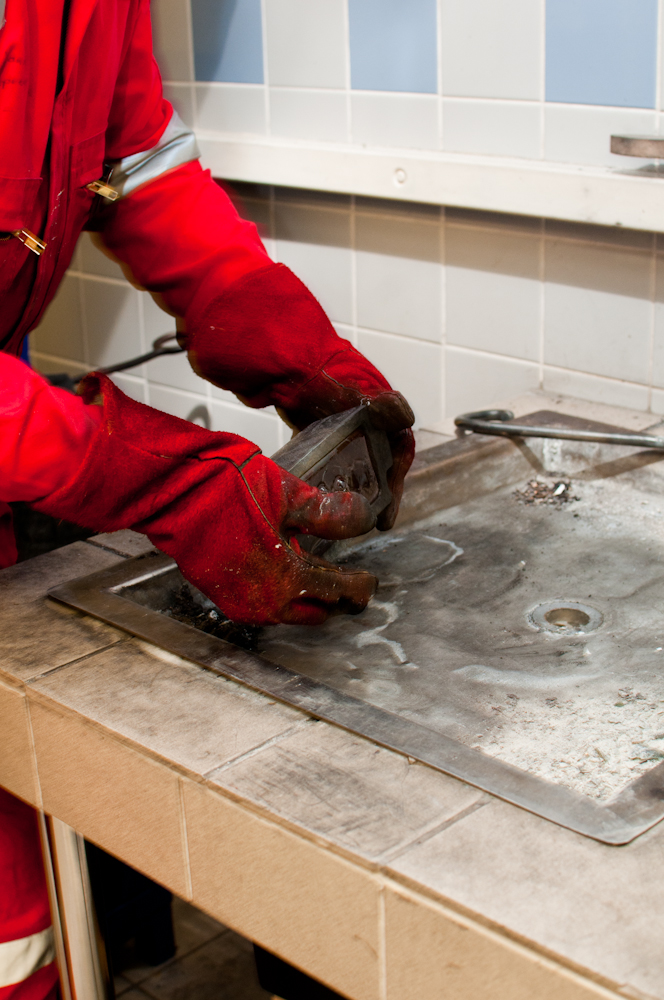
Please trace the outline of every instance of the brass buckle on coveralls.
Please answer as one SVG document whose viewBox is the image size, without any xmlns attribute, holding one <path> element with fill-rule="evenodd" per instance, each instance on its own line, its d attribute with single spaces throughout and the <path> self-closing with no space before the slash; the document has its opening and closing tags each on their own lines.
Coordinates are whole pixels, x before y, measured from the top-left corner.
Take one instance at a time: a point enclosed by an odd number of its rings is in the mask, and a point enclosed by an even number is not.
<svg viewBox="0 0 664 1000">
<path fill-rule="evenodd" d="M 119 196 L 119 192 L 114 188 L 102 179 L 93 181 L 86 185 L 87 189 L 111 202 L 115 201 Z"/>
<path fill-rule="evenodd" d="M 46 248 L 46 243 L 30 231 L 26 229 L 22 229 L 20 230 L 12 231 L 11 235 L 18 239 L 30 250 L 39 256 Z"/>
</svg>

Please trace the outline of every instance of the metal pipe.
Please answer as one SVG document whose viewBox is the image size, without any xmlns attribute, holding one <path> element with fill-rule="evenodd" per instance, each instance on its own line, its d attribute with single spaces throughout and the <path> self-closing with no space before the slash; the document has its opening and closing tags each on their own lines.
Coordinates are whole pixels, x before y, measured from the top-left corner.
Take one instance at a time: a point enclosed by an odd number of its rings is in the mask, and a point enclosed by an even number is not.
<svg viewBox="0 0 664 1000">
<path fill-rule="evenodd" d="M 459 428 L 477 433 L 514 438 L 519 437 L 535 437 L 603 443 L 643 448 L 664 449 L 664 438 L 642 433 L 593 431 L 504 423 L 514 419 L 514 413 L 508 410 L 483 410 L 460 415 L 455 420 L 455 425 Z"/>
<path fill-rule="evenodd" d="M 165 347 L 166 342 L 177 339 L 177 333 L 170 333 L 156 338 L 153 343 L 151 351 L 136 357 L 107 367 L 96 369 L 96 371 L 102 374 L 109 374 L 126 370 L 163 355 L 184 353 L 185 348 L 179 347 Z"/>
</svg>

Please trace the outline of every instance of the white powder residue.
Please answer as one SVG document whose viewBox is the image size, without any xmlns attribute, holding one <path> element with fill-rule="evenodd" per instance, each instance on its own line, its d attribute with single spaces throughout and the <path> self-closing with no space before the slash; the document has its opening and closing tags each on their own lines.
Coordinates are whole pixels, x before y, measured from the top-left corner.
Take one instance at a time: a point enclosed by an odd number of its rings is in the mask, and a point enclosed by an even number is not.
<svg viewBox="0 0 664 1000">
<path fill-rule="evenodd" d="M 567 698 L 549 698 L 538 704 L 513 697 L 488 708 L 503 719 L 489 735 L 472 741 L 471 746 L 507 763 L 596 799 L 606 800 L 619 792 L 628 784 L 664 759 L 664 698 L 651 692 L 622 689 L 612 701 L 585 700 L 581 697 Z"/>
</svg>

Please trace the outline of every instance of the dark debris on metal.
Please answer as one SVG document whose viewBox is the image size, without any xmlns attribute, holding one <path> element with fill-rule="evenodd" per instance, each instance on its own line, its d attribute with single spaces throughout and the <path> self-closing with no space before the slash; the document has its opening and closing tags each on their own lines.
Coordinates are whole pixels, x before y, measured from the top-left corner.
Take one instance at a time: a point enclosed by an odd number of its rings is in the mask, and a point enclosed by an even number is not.
<svg viewBox="0 0 664 1000">
<path fill-rule="evenodd" d="M 552 479 L 537 478 L 529 481 L 524 489 L 518 489 L 513 492 L 513 497 L 520 503 L 528 505 L 547 505 L 560 507 L 570 502 L 580 500 L 578 496 L 573 495 L 571 491 L 572 484 L 569 478 L 560 477 Z"/>
</svg>

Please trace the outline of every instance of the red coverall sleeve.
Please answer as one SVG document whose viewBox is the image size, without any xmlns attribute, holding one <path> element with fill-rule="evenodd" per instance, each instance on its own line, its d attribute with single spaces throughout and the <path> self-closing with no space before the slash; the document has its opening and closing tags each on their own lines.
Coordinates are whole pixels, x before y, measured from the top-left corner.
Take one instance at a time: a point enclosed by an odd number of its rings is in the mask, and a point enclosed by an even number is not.
<svg viewBox="0 0 664 1000">
<path fill-rule="evenodd" d="M 162 175 L 104 210 L 100 233 L 104 243 L 129 268 L 138 284 L 161 295 L 168 308 L 178 316 L 184 315 L 200 282 L 214 271 L 218 274 L 218 291 L 222 291 L 236 279 L 270 263 L 255 226 L 240 218 L 230 199 L 196 160 Z M 119 159 L 150 148 L 157 143 L 171 116 L 171 105 L 163 99 L 159 72 L 153 57 L 149 1 L 140 0 L 138 15 L 129 39 L 114 97 L 107 134 L 106 151 L 108 160 Z"/>
<path fill-rule="evenodd" d="M 160 294 L 169 310 L 177 316 L 184 316 L 200 284 L 214 275 L 215 291 L 221 293 L 238 279 L 271 263 L 254 224 L 241 219 L 229 198 L 196 160 L 161 176 L 116 203 L 106 211 L 101 236 L 104 243 L 113 254 L 130 268 L 135 281 L 141 286 Z"/>
<path fill-rule="evenodd" d="M 65 391 L 51 386 L 42 377 L 16 358 L 0 353 L 0 501 L 36 500 L 60 488 L 72 479 L 79 469 L 94 433 L 101 421 L 101 408 L 94 406 L 85 406 L 81 398 Z"/>
</svg>

